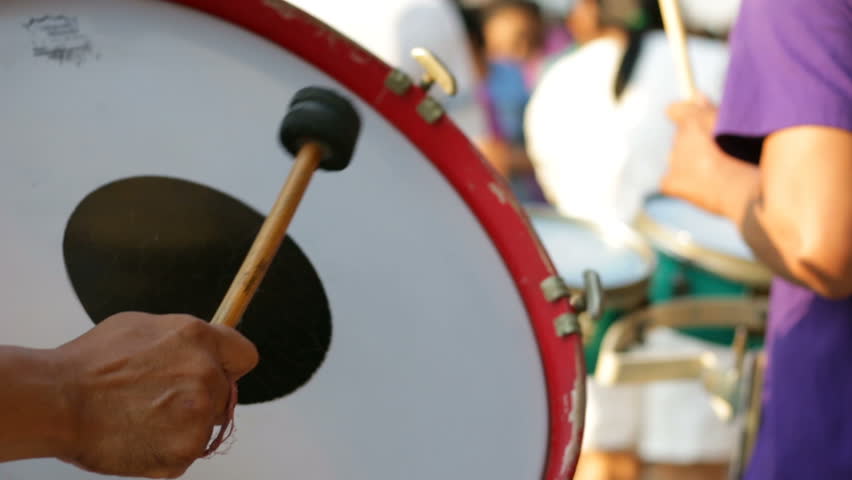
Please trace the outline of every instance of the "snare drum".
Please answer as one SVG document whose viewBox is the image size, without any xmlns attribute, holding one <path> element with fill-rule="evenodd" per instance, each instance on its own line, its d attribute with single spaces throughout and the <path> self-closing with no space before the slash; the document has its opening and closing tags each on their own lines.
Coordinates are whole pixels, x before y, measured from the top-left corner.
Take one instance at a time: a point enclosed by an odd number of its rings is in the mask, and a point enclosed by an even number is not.
<svg viewBox="0 0 852 480">
<path fill-rule="evenodd" d="M 657 252 L 658 266 L 651 283 L 650 296 L 652 303 L 662 303 L 678 297 L 695 296 L 743 296 L 762 295 L 767 292 L 771 281 L 771 272 L 763 265 L 757 261 L 735 226 L 728 220 L 705 211 L 683 200 L 656 194 L 648 199 L 636 222 L 637 229 L 651 242 Z M 728 331 L 695 330 L 696 335 L 717 343 L 729 344 L 733 337 Z"/>
<path fill-rule="evenodd" d="M 528 209 L 533 227 L 540 237 L 561 276 L 570 289 L 583 289 L 582 271 L 593 270 L 599 274 L 604 291 L 604 313 L 597 323 L 593 336 L 586 341 L 586 352 L 587 370 L 594 373 L 601 341 L 607 329 L 625 313 L 635 310 L 647 303 L 647 293 L 655 266 L 654 252 L 644 239 L 628 226 L 619 222 L 597 223 L 581 219 L 563 216 L 550 209 L 537 207 Z"/>
<path fill-rule="evenodd" d="M 564 480 L 571 477 L 580 448 L 585 396 L 582 346 L 578 335 L 558 336 L 553 321 L 571 311 L 567 301 L 548 302 L 538 285 L 556 273 L 505 184 L 484 164 L 470 143 L 445 116 L 420 115 L 426 94 L 415 85 L 387 82 L 392 69 L 352 42 L 288 4 L 277 0 L 6 0 L 0 10 L 0 219 L 5 229 L 0 256 L 3 343 L 51 348 L 82 334 L 109 313 L 127 310 L 188 313 L 210 318 L 292 165 L 275 138 L 293 92 L 311 84 L 332 88 L 352 100 L 363 121 L 362 133 L 352 165 L 345 172 L 317 174 L 294 220 L 287 239 L 242 324 L 268 319 L 289 324 L 290 338 L 270 339 L 245 331 L 261 351 L 261 368 L 279 367 L 289 383 L 284 394 L 269 397 L 264 379 L 241 379 L 235 444 L 225 454 L 195 463 L 183 479 L 290 478 L 370 480 L 460 478 Z M 87 480 L 98 477 L 55 460 L 0 463 L 0 478 Z"/>
</svg>

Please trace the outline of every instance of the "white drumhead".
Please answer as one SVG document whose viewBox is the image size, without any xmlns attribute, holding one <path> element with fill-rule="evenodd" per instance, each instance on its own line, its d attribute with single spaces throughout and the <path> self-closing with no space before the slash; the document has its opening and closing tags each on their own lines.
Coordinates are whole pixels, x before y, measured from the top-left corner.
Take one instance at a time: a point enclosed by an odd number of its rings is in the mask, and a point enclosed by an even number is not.
<svg viewBox="0 0 852 480">
<path fill-rule="evenodd" d="M 599 275 L 603 286 L 607 289 L 622 287 L 640 282 L 650 277 L 653 265 L 645 255 L 626 241 L 621 231 L 608 230 L 603 226 L 596 228 L 590 223 L 552 214 L 541 214 L 531 213 L 531 221 L 555 265 L 560 275 L 569 286 L 581 287 L 583 283 L 582 272 L 589 269 L 596 271 Z"/>
<path fill-rule="evenodd" d="M 480 478 L 514 480 L 541 477 L 548 440 L 546 392 L 538 348 L 519 294 L 496 249 L 463 200 L 431 164 L 392 125 L 349 94 L 365 123 L 354 160 L 346 172 L 316 175 L 290 230 L 321 277 L 332 313 L 333 333 L 326 359 L 309 382 L 290 396 L 269 403 L 238 407 L 236 441 L 227 454 L 196 463 L 184 478 L 212 480 L 288 478 L 350 480 Z M 62 249 L 63 233 L 72 210 L 91 192 L 114 180 L 143 175 L 176 177 L 215 188 L 264 213 L 269 209 L 292 163 L 277 144 L 276 132 L 293 93 L 306 85 L 325 85 L 346 92 L 340 84 L 274 44 L 213 17 L 168 3 L 138 0 L 6 0 L 0 6 L 0 221 L 4 226 L 4 248 L 0 253 L 0 271 L 6 276 L 0 296 L 4 321 L 0 326 L 2 343 L 51 348 L 79 335 L 92 326 L 67 278 Z M 56 461 L 45 460 L 0 464 L 0 478 L 82 480 L 97 477 Z M 57 37 L 24 26 L 47 14 L 74 20 Z"/>
<path fill-rule="evenodd" d="M 645 210 L 646 215 L 659 225 L 675 233 L 686 241 L 693 242 L 697 245 L 709 250 L 746 260 L 754 260 L 755 257 L 734 224 L 725 218 L 705 211 L 683 200 L 669 197 L 655 196 L 646 201 Z"/>
</svg>

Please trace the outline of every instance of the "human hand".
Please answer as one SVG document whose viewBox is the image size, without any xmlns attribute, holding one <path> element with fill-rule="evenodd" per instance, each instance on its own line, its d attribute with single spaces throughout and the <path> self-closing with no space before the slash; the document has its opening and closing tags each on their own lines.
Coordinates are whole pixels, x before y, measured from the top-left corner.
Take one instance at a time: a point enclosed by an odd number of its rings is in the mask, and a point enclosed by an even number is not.
<svg viewBox="0 0 852 480">
<path fill-rule="evenodd" d="M 193 462 L 203 455 L 216 425 L 226 424 L 232 383 L 253 369 L 259 360 L 254 345 L 233 329 L 207 323 L 186 315 L 158 315 L 130 312 L 110 317 L 81 337 L 55 350 L 70 414 L 73 443 L 61 459 L 85 469 L 104 474 L 158 478 L 174 478 L 183 474 Z"/>
<path fill-rule="evenodd" d="M 722 209 L 722 198 L 724 194 L 725 168 L 728 160 L 714 140 L 714 130 L 717 118 L 717 109 L 705 96 L 693 100 L 674 103 L 667 109 L 667 114 L 677 128 L 669 158 L 669 167 L 662 181 L 661 190 L 664 194 L 682 198 L 704 209 L 714 213 L 720 213 Z"/>
</svg>

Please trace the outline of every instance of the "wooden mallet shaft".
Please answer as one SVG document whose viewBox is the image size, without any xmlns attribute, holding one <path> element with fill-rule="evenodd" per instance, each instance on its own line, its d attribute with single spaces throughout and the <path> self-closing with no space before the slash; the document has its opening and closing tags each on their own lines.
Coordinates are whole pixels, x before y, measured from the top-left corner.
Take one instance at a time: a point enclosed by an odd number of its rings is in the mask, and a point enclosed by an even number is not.
<svg viewBox="0 0 852 480">
<path fill-rule="evenodd" d="M 323 156 L 323 147 L 316 142 L 308 142 L 301 147 L 289 175 L 272 208 L 255 239 L 244 261 L 229 288 L 211 322 L 232 327 L 237 326 L 256 292 L 286 235 L 287 229 L 304 195 L 312 176 L 319 166 Z"/>
<path fill-rule="evenodd" d="M 672 51 L 681 94 L 684 99 L 688 100 L 697 99 L 698 91 L 695 84 L 693 72 L 688 52 L 686 32 L 677 0 L 659 0 L 659 4 L 667 37 Z"/>
</svg>

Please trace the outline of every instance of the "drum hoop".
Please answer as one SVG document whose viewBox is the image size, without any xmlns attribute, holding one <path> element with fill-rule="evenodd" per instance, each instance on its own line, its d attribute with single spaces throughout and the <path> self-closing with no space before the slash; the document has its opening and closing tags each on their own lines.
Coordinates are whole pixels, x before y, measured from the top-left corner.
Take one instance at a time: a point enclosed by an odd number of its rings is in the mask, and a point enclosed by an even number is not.
<svg viewBox="0 0 852 480">
<path fill-rule="evenodd" d="M 713 250 L 702 246 L 693 240 L 691 235 L 687 236 L 664 226 L 656 221 L 643 211 L 638 214 L 635 223 L 637 230 L 649 238 L 656 247 L 665 253 L 694 264 L 710 272 L 760 291 L 767 291 L 773 277 L 771 271 L 761 263 L 745 259 Z"/>
<path fill-rule="evenodd" d="M 554 267 L 505 181 L 483 161 L 477 150 L 445 114 L 430 125 L 418 112 L 418 107 L 428 95 L 415 84 L 401 95 L 392 92 L 385 84 L 393 69 L 348 38 L 294 6 L 280 0 L 168 0 L 222 19 L 277 44 L 339 82 L 372 108 L 406 137 L 433 165 L 464 200 L 491 239 L 510 273 L 528 314 L 540 354 L 548 399 L 548 449 L 542 476 L 543 480 L 564 480 L 572 477 L 579 456 L 585 413 L 585 370 L 582 341 L 578 333 L 560 338 L 554 326 L 555 320 L 567 313 L 575 313 L 566 299 L 548 302 L 540 288 L 541 282 L 555 275 Z"/>
<path fill-rule="evenodd" d="M 622 245 L 637 253 L 648 266 L 648 271 L 640 280 L 607 288 L 604 284 L 604 304 L 606 309 L 633 309 L 645 303 L 652 276 L 657 267 L 656 255 L 648 242 L 635 230 L 626 224 L 615 220 L 607 221 L 599 221 L 563 215 L 552 209 L 546 207 L 528 206 L 525 210 L 530 217 L 548 218 L 557 221 L 576 224 L 588 229 L 600 236 L 615 239 Z M 574 285 L 568 284 L 569 288 L 576 291 L 582 289 L 583 285 Z"/>
</svg>

